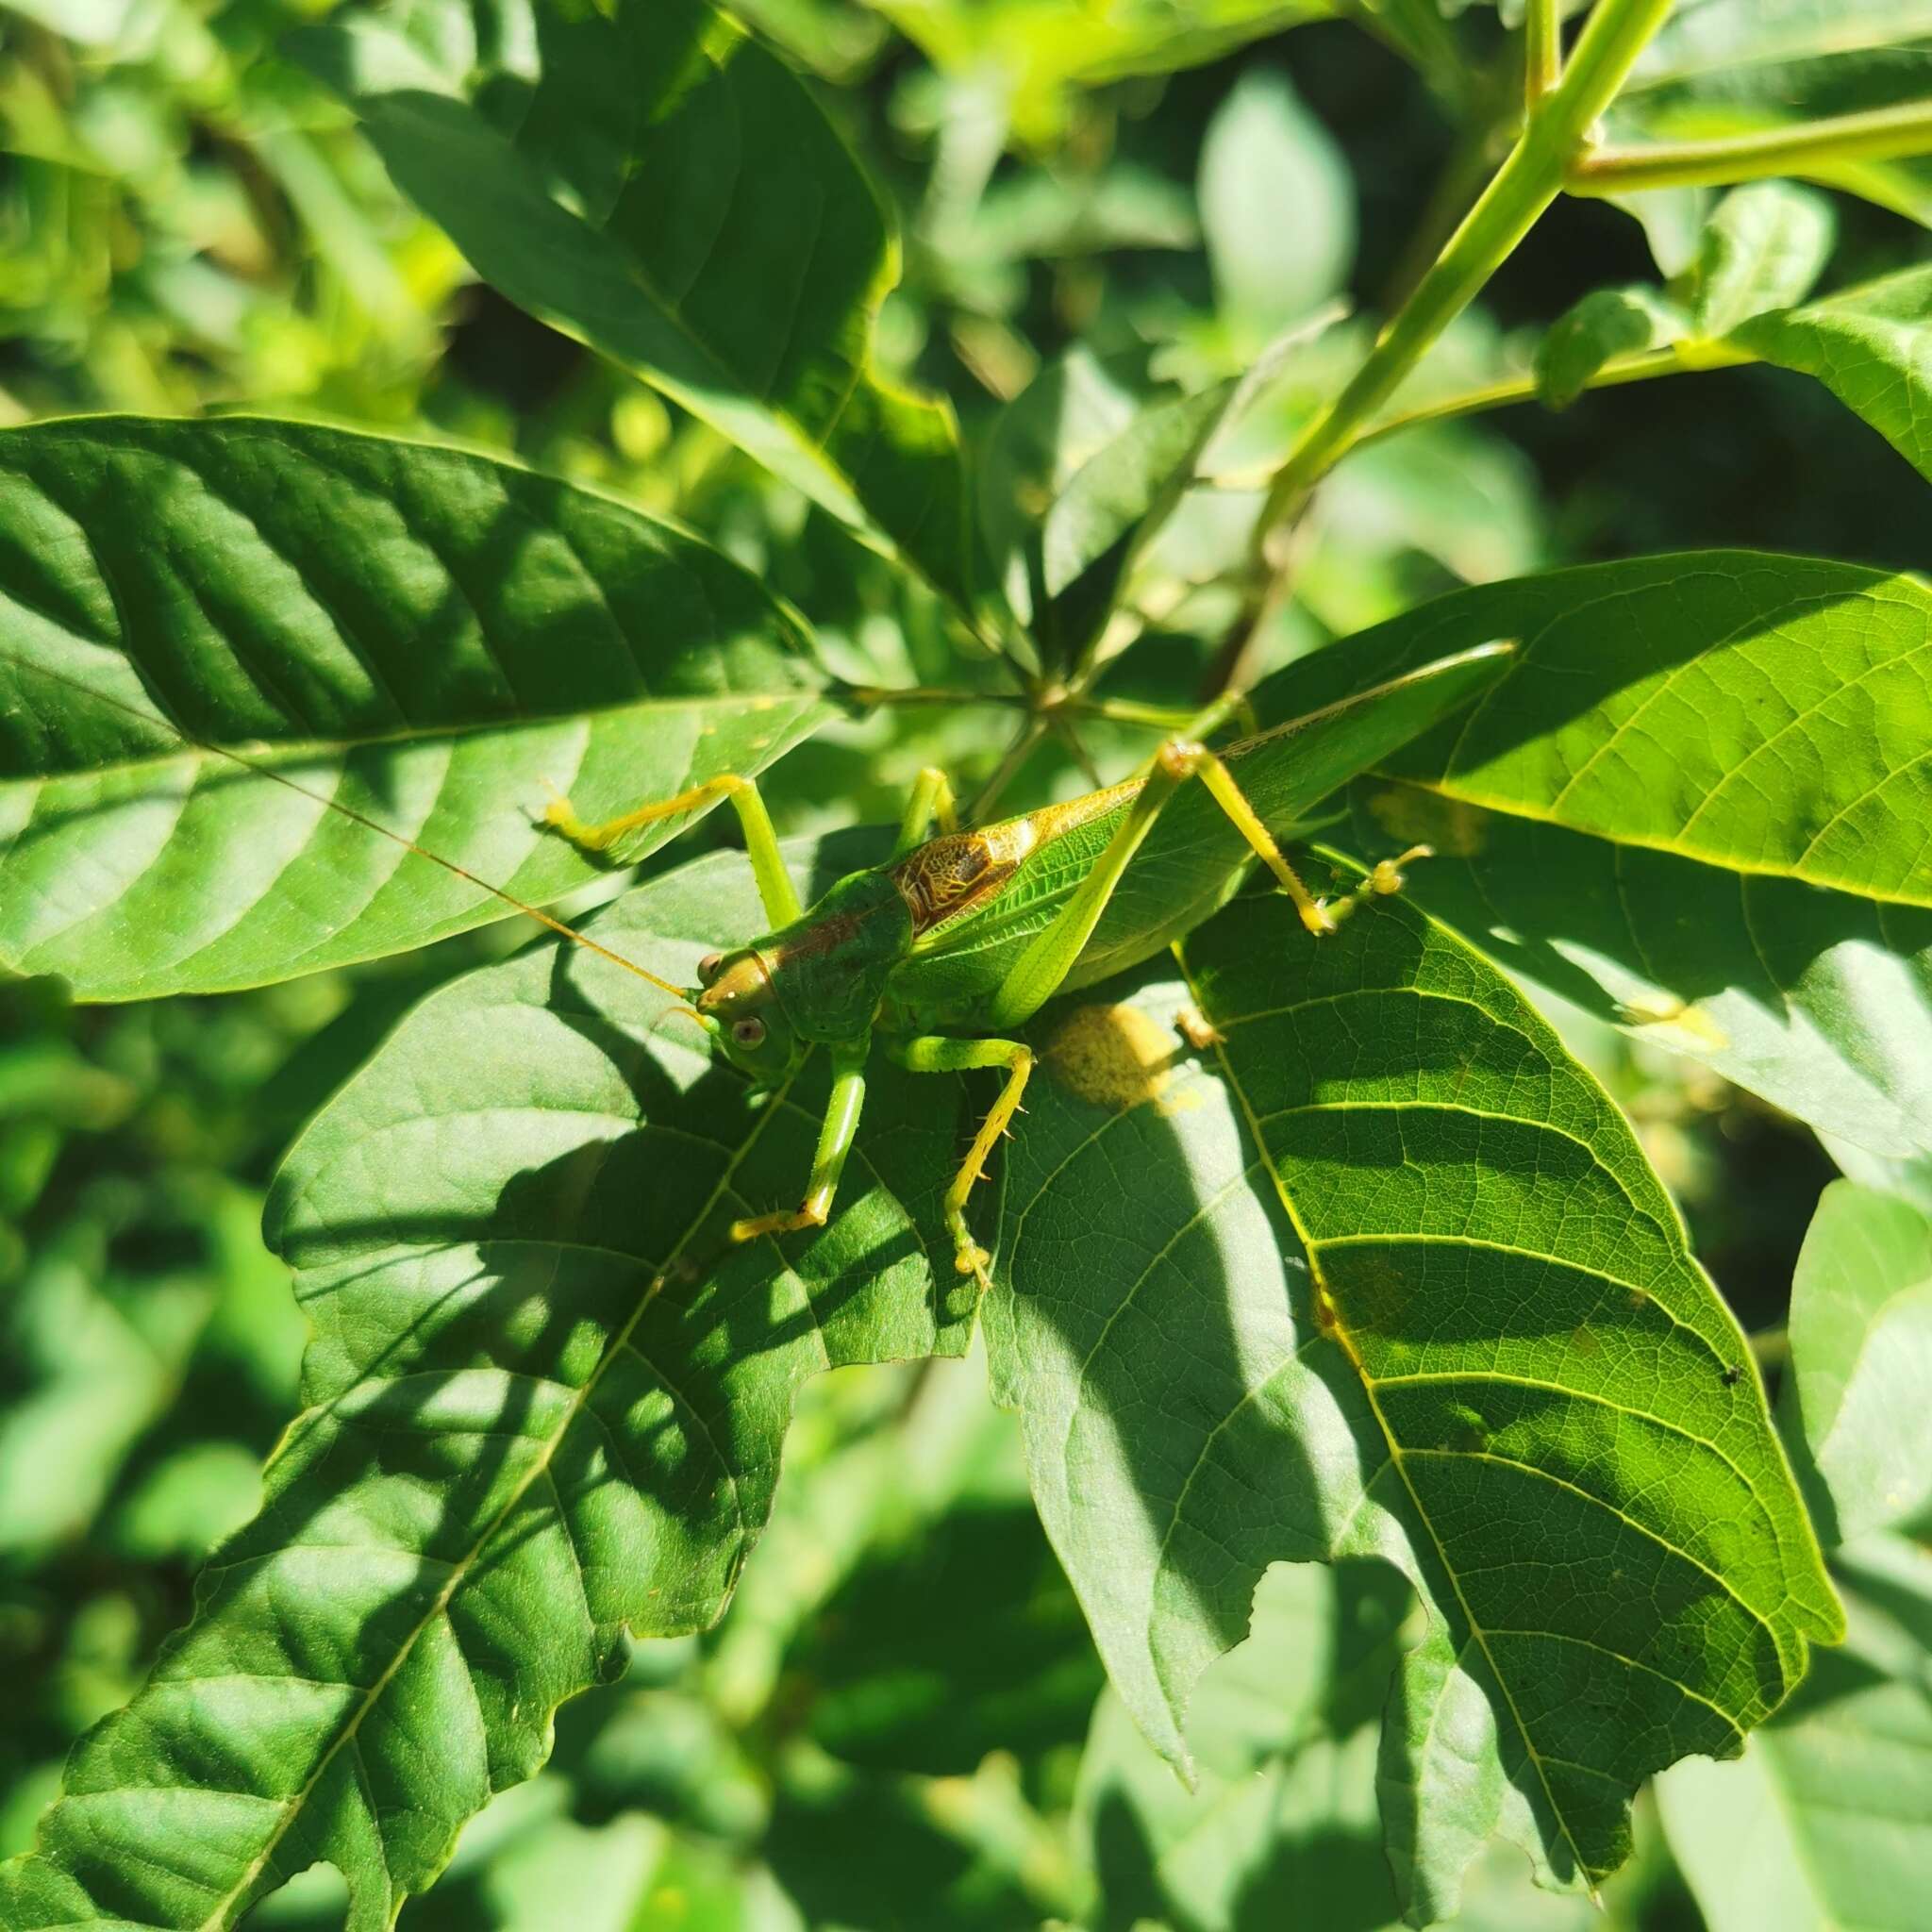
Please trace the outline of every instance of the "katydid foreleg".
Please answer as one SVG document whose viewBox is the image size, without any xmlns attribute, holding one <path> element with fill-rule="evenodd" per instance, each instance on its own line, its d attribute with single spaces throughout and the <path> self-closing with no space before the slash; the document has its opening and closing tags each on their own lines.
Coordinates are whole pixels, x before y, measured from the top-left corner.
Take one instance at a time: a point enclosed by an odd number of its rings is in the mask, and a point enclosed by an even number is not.
<svg viewBox="0 0 1932 1932">
<path fill-rule="evenodd" d="M 844 1163 L 856 1140 L 865 1093 L 864 1069 L 871 1046 L 867 1040 L 829 1048 L 833 1070 L 832 1090 L 822 1125 L 805 1198 L 800 1208 L 739 1220 L 732 1224 L 730 1235 L 735 1241 L 824 1226 L 828 1220 Z"/>
<path fill-rule="evenodd" d="M 567 797 L 554 796 L 541 822 L 585 852 L 607 854 L 630 832 L 710 804 L 722 797 L 728 799 L 739 816 L 755 881 L 766 914 L 774 927 L 790 924 L 800 917 L 803 909 L 780 850 L 776 834 L 755 780 L 737 774 L 724 774 L 669 798 L 644 805 L 605 822 L 588 824 L 576 814 Z"/>
</svg>

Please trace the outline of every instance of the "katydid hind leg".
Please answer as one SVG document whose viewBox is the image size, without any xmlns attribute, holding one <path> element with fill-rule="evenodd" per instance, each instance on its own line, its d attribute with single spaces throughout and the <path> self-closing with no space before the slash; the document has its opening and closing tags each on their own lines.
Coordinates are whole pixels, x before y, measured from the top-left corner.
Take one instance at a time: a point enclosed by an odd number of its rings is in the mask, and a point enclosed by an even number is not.
<svg viewBox="0 0 1932 1932">
<path fill-rule="evenodd" d="M 773 824 L 755 779 L 740 774 L 723 774 L 666 799 L 645 804 L 604 822 L 591 823 L 580 818 L 566 796 L 555 795 L 542 816 L 542 824 L 589 854 L 607 855 L 632 832 L 726 798 L 740 820 L 755 879 L 767 920 L 774 929 L 791 924 L 801 916 L 802 906 L 781 853 Z"/>
<path fill-rule="evenodd" d="M 795 1208 L 739 1220 L 730 1228 L 733 1241 L 741 1241 L 824 1226 L 829 1219 L 845 1161 L 856 1140 L 863 1107 L 869 1041 L 832 1046 L 833 1081 L 803 1203 Z"/>
<path fill-rule="evenodd" d="M 1018 1109 L 1035 1059 L 1031 1049 L 1022 1042 L 1004 1039 L 959 1039 L 943 1036 L 923 1036 L 890 1043 L 891 1057 L 909 1071 L 921 1073 L 955 1073 L 985 1069 L 1005 1069 L 1007 1079 L 944 1195 L 944 1214 L 956 1245 L 956 1263 L 960 1273 L 981 1275 L 991 1263 L 991 1254 L 973 1238 L 964 1212 L 974 1186 L 984 1176 L 986 1164 Z"/>
<path fill-rule="evenodd" d="M 1140 846 L 1174 793 L 1190 778 L 1200 781 L 1294 903 L 1305 925 L 1317 936 L 1333 930 L 1335 920 L 1319 899 L 1309 893 L 1221 758 L 1196 741 L 1175 739 L 1162 745 L 1139 793 L 1103 853 L 1049 925 L 1034 939 L 995 992 L 988 1011 L 989 1024 L 1002 1028 L 1021 1024 L 1055 993 L 1078 960 Z"/>
</svg>

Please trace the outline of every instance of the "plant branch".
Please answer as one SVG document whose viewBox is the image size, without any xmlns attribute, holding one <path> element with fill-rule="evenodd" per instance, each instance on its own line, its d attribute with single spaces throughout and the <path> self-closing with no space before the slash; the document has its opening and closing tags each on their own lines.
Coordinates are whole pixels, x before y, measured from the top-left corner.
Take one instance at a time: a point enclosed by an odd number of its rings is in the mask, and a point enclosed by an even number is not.
<svg viewBox="0 0 1932 1932">
<path fill-rule="evenodd" d="M 1661 25 L 1673 0 L 1600 0 L 1576 43 L 1559 85 L 1545 97 L 1491 181 L 1403 308 L 1391 318 L 1362 365 L 1336 401 L 1312 424 L 1275 477 L 1257 530 L 1265 555 L 1271 531 L 1288 520 L 1316 482 L 1359 438 L 1367 425 L 1426 351 L 1509 256 L 1563 187 L 1564 177 L 1592 126 L 1615 95 L 1643 47 Z"/>
<path fill-rule="evenodd" d="M 1749 352 L 1724 342 L 1688 342 L 1608 359 L 1582 384 L 1585 390 L 1614 388 L 1654 378 L 1749 365 L 1760 359 Z M 1433 422 L 1451 420 L 1535 400 L 1539 391 L 1534 376 L 1526 375 L 1464 391 L 1376 422 L 1357 439 L 1357 448 L 1401 431 Z"/>
<path fill-rule="evenodd" d="M 1847 161 L 1897 159 L 1932 153 L 1932 101 L 1919 101 L 1892 108 L 1846 114 L 1790 126 L 1723 138 L 1595 151 L 1574 161 L 1563 185 L 1574 195 L 1596 196 L 1640 189 L 1727 184 L 1778 175 L 1805 174 Z"/>
<path fill-rule="evenodd" d="M 1562 59 L 1560 39 L 1559 0 L 1527 0 L 1524 24 L 1525 108 L 1532 114 L 1538 110 L 1546 95 L 1554 92 L 1560 82 Z"/>
</svg>

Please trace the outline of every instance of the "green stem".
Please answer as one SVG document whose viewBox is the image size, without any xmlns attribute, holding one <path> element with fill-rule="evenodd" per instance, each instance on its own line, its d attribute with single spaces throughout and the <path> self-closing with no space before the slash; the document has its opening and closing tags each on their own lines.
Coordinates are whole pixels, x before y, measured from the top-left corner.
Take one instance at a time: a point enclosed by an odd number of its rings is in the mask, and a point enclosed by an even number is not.
<svg viewBox="0 0 1932 1932">
<path fill-rule="evenodd" d="M 1319 479 L 1352 446 L 1403 379 L 1511 253 L 1562 189 L 1564 177 L 1592 125 L 1609 105 L 1637 58 L 1670 9 L 1672 0 L 1600 0 L 1574 50 L 1564 76 L 1525 126 L 1507 158 L 1402 309 L 1391 318 L 1362 365 L 1333 405 L 1312 424 L 1274 478 L 1257 533 L 1265 548 L 1269 532 L 1291 517 Z"/>
<path fill-rule="evenodd" d="M 1606 360 L 1584 383 L 1585 390 L 1612 388 L 1659 377 L 1748 365 L 1760 359 L 1749 352 L 1720 342 L 1688 342 Z M 1536 399 L 1539 391 L 1534 375 L 1524 375 L 1477 388 L 1377 422 L 1357 439 L 1357 448 L 1419 425 L 1463 417 Z"/>
<path fill-rule="evenodd" d="M 1559 85 L 1561 75 L 1559 0 L 1527 0 L 1524 24 L 1525 104 L 1527 111 L 1535 114 L 1545 97 Z"/>
<path fill-rule="evenodd" d="M 1932 153 L 1932 101 L 1919 101 L 1892 108 L 1846 114 L 1787 127 L 1716 139 L 1648 145 L 1636 149 L 1600 149 L 1574 161 L 1564 185 L 1573 195 L 1598 196 L 1633 190 L 1725 184 L 1780 175 L 1806 174 L 1847 161 L 1897 159 Z"/>
</svg>

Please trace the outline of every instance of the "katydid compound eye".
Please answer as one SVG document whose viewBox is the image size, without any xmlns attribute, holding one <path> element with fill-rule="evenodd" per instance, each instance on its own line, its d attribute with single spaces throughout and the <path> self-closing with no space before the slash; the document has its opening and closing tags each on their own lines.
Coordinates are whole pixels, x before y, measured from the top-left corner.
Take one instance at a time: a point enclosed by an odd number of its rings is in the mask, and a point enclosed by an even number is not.
<svg viewBox="0 0 1932 1932">
<path fill-rule="evenodd" d="M 762 1021 L 754 1017 L 747 1017 L 735 1023 L 732 1027 L 732 1037 L 737 1043 L 747 1048 L 755 1048 L 764 1041 L 767 1028 Z"/>
<path fill-rule="evenodd" d="M 703 957 L 698 963 L 697 972 L 701 987 L 709 987 L 715 979 L 723 964 L 723 955 L 718 952 L 713 952 Z"/>
</svg>

